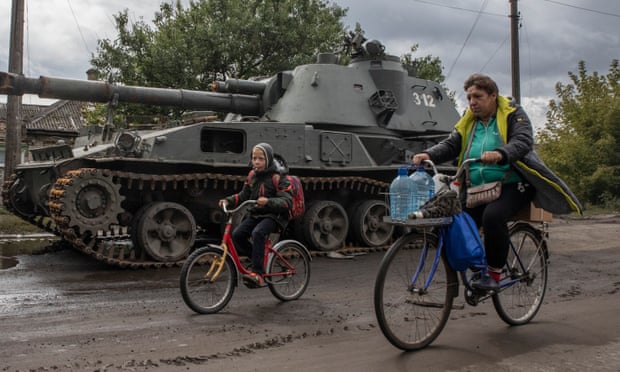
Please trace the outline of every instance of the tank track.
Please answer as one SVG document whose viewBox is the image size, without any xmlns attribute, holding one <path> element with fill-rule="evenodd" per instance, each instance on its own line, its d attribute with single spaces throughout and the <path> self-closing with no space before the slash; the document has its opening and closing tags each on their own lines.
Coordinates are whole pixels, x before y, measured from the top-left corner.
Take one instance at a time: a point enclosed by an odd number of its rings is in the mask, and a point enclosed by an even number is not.
<svg viewBox="0 0 620 372">
<path fill-rule="evenodd" d="M 13 212 L 14 215 L 48 233 L 59 235 L 54 222 L 51 218 L 43 215 L 36 215 L 26 216 L 16 212 L 10 202 L 10 189 L 13 184 L 17 181 L 17 177 L 14 173 L 8 180 L 4 181 L 1 192 L 3 205 L 9 211 Z"/>
<path fill-rule="evenodd" d="M 214 173 L 202 173 L 159 175 L 144 174 L 106 169 L 82 168 L 70 172 L 58 178 L 50 194 L 50 205 L 51 218 L 39 215 L 30 217 L 20 216 L 28 222 L 39 227 L 48 232 L 58 235 L 68 242 L 70 246 L 102 262 L 123 268 L 144 269 L 182 266 L 184 260 L 169 262 L 153 261 L 143 253 L 138 253 L 131 243 L 131 235 L 128 226 L 114 225 L 108 230 L 98 230 L 95 235 L 77 233 L 71 226 L 71 217 L 66 211 L 61 197 L 75 177 L 80 177 L 89 172 L 100 171 L 107 177 L 112 177 L 114 183 L 126 185 L 127 189 L 136 188 L 140 190 L 148 189 L 185 188 L 193 187 L 204 189 L 210 188 L 215 190 L 221 187 L 228 189 L 230 182 L 233 190 L 239 189 L 247 177 Z M 374 194 L 388 189 L 389 183 L 363 177 L 299 177 L 306 191 L 325 191 L 347 189 L 358 192 Z M 12 210 L 9 200 L 9 189 L 16 180 L 14 176 L 8 181 L 4 183 L 2 192 L 3 202 L 7 209 Z M 339 250 L 344 253 L 365 252 L 369 250 L 350 247 Z M 313 255 L 327 254 L 327 252 L 313 252 Z M 379 246 L 370 250 L 385 249 Z"/>
</svg>

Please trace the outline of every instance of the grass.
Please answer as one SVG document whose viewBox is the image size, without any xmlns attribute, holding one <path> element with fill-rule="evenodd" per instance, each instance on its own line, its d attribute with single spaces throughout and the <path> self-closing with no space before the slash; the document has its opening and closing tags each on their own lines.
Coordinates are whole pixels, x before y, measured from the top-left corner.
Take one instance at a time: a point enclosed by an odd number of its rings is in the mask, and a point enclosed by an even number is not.
<svg viewBox="0 0 620 372">
<path fill-rule="evenodd" d="M 8 212 L 4 207 L 0 207 L 0 234 L 12 234 L 35 233 L 42 233 L 46 231 L 44 231 L 17 217 Z"/>
<path fill-rule="evenodd" d="M 607 208 L 598 206 L 588 205 L 586 207 L 585 205 L 584 217 L 592 216 L 605 215 L 613 214 L 616 215 L 620 213 L 619 209 L 617 208 Z"/>
</svg>

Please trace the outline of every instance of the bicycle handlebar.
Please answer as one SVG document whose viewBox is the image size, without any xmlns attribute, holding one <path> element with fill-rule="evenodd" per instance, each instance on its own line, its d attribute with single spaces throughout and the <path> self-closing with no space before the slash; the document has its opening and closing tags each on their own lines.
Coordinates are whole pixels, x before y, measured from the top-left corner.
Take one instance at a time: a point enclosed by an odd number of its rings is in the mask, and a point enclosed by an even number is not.
<svg viewBox="0 0 620 372">
<path fill-rule="evenodd" d="M 479 162 L 482 160 L 479 158 L 470 158 L 462 162 L 462 163 L 453 176 L 445 175 L 441 175 L 439 178 L 440 181 L 448 185 L 452 182 L 459 178 L 465 169 L 466 165 L 470 164 L 471 163 Z M 434 169 L 436 168 L 435 167 L 434 163 L 430 160 L 424 160 L 423 162 L 429 163 L 433 168 Z M 439 174 L 436 171 L 435 169 L 435 174 Z"/>
<path fill-rule="evenodd" d="M 436 167 L 434 163 L 430 160 L 423 160 L 423 163 L 427 163 L 428 164 L 432 167 L 433 171 L 434 174 L 438 174 L 437 168 Z"/>
<path fill-rule="evenodd" d="M 243 207 L 249 204 L 256 204 L 257 202 L 257 200 L 253 200 L 249 199 L 251 200 L 247 200 L 241 203 L 237 208 L 230 210 L 227 209 L 227 203 L 224 203 L 222 207 L 223 211 L 228 214 L 230 214 L 234 213 L 238 211 Z"/>
</svg>

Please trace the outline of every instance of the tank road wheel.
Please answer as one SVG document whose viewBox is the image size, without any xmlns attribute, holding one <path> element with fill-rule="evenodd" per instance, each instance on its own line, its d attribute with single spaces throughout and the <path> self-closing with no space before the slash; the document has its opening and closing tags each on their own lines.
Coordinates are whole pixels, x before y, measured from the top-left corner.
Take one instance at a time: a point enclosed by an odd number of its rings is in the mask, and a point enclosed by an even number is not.
<svg viewBox="0 0 620 372">
<path fill-rule="evenodd" d="M 355 218 L 358 207 L 366 201 L 363 200 L 358 200 L 347 206 L 346 210 L 350 225 L 349 231 L 347 237 L 347 241 L 350 241 L 355 243 L 359 243 L 356 236 L 354 235 L 352 225 L 353 225 L 356 218 Z"/>
<path fill-rule="evenodd" d="M 303 226 L 305 239 L 315 250 L 330 251 L 335 250 L 341 247 L 347 235 L 349 224 L 347 214 L 343 207 L 338 203 L 333 201 L 320 201 L 312 205 L 305 214 L 303 221 Z"/>
<path fill-rule="evenodd" d="M 94 236 L 100 230 L 105 231 L 109 230 L 111 224 L 118 224 L 118 214 L 124 212 L 120 204 L 124 198 L 120 194 L 120 184 L 114 184 L 112 175 L 104 175 L 101 169 L 83 169 L 72 172 L 70 181 L 64 185 L 60 185 L 60 189 L 65 189 L 60 198 L 64 206 L 63 213 L 70 217 L 70 226 L 79 228 L 80 235 L 88 232 Z"/>
<path fill-rule="evenodd" d="M 142 248 L 155 260 L 164 262 L 177 261 L 187 256 L 191 247 L 193 246 L 196 235 L 196 225 L 194 217 L 188 209 L 178 203 L 168 202 L 155 202 L 148 205 L 141 216 L 136 233 L 137 237 L 138 245 Z"/>
<path fill-rule="evenodd" d="M 140 245 L 138 238 L 139 224 L 143 215 L 144 215 L 145 211 L 151 207 L 152 203 L 148 203 L 150 204 L 145 204 L 140 207 L 135 213 L 132 219 L 131 224 L 131 228 L 130 232 L 131 236 L 131 240 L 133 245 L 136 257 L 141 257 L 143 260 L 143 249 Z"/>
<path fill-rule="evenodd" d="M 377 200 L 367 200 L 358 206 L 353 214 L 351 221 L 351 228 L 354 240 L 370 247 L 375 247 L 385 245 L 391 238 L 394 230 L 394 226 L 383 222 L 383 217 L 388 214 L 388 207 L 384 202 Z"/>
</svg>

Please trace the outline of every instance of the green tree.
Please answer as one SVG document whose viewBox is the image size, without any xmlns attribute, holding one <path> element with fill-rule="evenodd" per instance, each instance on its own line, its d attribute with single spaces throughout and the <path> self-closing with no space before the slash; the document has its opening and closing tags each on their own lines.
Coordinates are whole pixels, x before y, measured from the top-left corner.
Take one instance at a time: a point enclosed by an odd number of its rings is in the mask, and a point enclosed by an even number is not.
<svg viewBox="0 0 620 372">
<path fill-rule="evenodd" d="M 577 73 L 568 72 L 572 84 L 556 83 L 556 93 L 559 99 L 550 101 L 545 127 L 538 131 L 537 136 L 540 145 L 538 150 L 543 160 L 567 182 L 575 193 L 583 202 L 610 207 L 618 207 L 620 202 L 620 72 L 618 60 L 613 60 L 607 75 L 600 75 L 596 72 L 588 74 L 584 61 L 580 61 Z"/>
<path fill-rule="evenodd" d="M 161 4 L 160 9 L 155 15 L 152 25 L 141 20 L 131 23 L 126 9 L 114 16 L 118 36 L 114 39 L 99 39 L 97 54 L 91 60 L 91 65 L 110 81 L 129 85 L 200 90 L 208 90 L 212 81 L 226 77 L 245 78 L 271 75 L 278 71 L 289 69 L 299 64 L 312 62 L 319 50 L 333 50 L 341 41 L 343 30 L 341 21 L 347 10 L 320 0 L 200 0 L 191 2 L 185 9 L 179 1 Z M 177 117 L 181 112 L 164 107 L 152 108 L 141 105 L 123 105 L 118 112 L 136 115 L 154 113 L 165 114 L 172 111 Z"/>
<path fill-rule="evenodd" d="M 341 23 L 348 10 L 322 0 L 195 0 L 184 8 L 179 1 L 162 3 L 152 22 L 148 23 L 141 19 L 131 23 L 126 9 L 113 17 L 118 34 L 114 39 L 99 39 L 97 53 L 91 60 L 92 66 L 109 81 L 128 85 L 199 90 L 209 90 L 211 82 L 231 77 L 244 79 L 263 76 L 271 76 L 280 71 L 289 70 L 298 65 L 315 62 L 317 53 L 341 49 L 346 27 Z M 409 55 L 405 63 L 416 65 L 421 77 L 443 81 L 440 59 L 429 56 L 415 60 Z M 122 105 L 116 110 L 119 115 L 156 113 L 163 114 L 171 112 L 178 117 L 182 112 L 164 107 L 147 107 L 143 105 Z M 361 26 L 356 23 L 356 30 L 361 31 Z"/>
<path fill-rule="evenodd" d="M 130 24 L 127 9 L 114 16 L 118 37 L 112 40 L 104 39 L 99 41 L 98 54 L 91 59 L 91 64 L 104 76 L 125 84 L 207 90 L 209 83 L 218 78 L 228 77 L 243 78 L 271 75 L 278 71 L 289 69 L 299 64 L 313 62 L 318 51 L 332 50 L 341 42 L 343 31 L 341 20 L 346 14 L 347 10 L 320 0 L 201 0 L 191 2 L 186 9 L 179 3 L 162 3 L 151 26 L 142 20 Z"/>
</svg>

